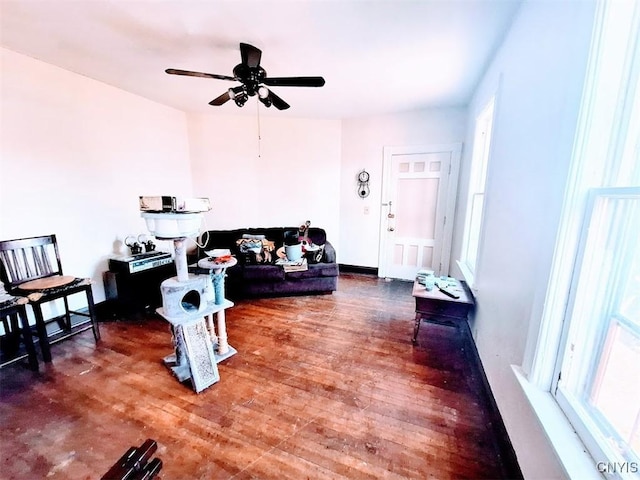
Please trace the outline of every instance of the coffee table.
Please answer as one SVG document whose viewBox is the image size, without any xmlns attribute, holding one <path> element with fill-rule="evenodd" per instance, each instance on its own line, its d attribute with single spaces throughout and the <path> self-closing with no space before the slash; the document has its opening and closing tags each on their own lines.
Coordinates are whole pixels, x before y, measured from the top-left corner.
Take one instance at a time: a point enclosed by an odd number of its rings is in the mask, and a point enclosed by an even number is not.
<svg viewBox="0 0 640 480">
<path fill-rule="evenodd" d="M 416 280 L 413 286 L 412 294 L 416 301 L 416 313 L 412 343 L 416 344 L 421 322 L 423 321 L 429 321 L 437 323 L 451 323 L 456 324 L 461 321 L 466 321 L 469 312 L 474 305 L 474 301 L 473 296 L 465 281 L 449 278 L 446 290 L 459 298 L 453 298 L 445 294 L 436 286 L 430 291 Z"/>
</svg>

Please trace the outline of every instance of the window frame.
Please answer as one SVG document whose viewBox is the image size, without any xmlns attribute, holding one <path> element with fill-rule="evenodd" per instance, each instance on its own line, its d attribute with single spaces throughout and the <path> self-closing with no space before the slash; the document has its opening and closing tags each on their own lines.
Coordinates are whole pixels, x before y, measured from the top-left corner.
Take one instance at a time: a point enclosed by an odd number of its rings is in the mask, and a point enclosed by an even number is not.
<svg viewBox="0 0 640 480">
<path fill-rule="evenodd" d="M 576 455 L 585 455 L 584 448 L 591 441 L 583 435 L 579 438 L 581 427 L 569 422 L 559 429 L 548 420 L 573 417 L 562 409 L 553 393 L 558 380 L 557 365 L 562 362 L 566 347 L 563 331 L 567 328 L 565 316 L 578 259 L 577 255 L 582 227 L 588 211 L 588 196 L 590 189 L 605 187 L 640 187 L 640 162 L 633 163 L 639 147 L 628 144 L 627 137 L 634 139 L 629 130 L 638 131 L 640 110 L 637 106 L 640 94 L 640 2 L 625 3 L 612 0 L 598 0 L 596 4 L 592 40 L 574 145 L 554 254 L 541 318 L 532 317 L 531 331 L 522 368 L 514 366 L 514 372 L 531 403 L 554 447 L 559 452 L 571 451 Z M 604 473 L 622 479 L 620 471 L 605 470 L 616 458 L 598 458 L 597 449 L 591 450 L 590 467 L 598 476 Z M 571 477 L 571 469 L 587 473 L 584 465 L 579 465 L 572 459 L 559 454 L 562 462 Z M 572 437 L 574 444 L 569 450 L 559 439 Z"/>
<path fill-rule="evenodd" d="M 598 420 L 596 412 L 590 412 L 590 408 L 566 393 L 568 389 L 563 387 L 562 371 L 566 367 L 567 358 L 571 353 L 572 348 L 567 345 L 570 338 L 570 330 L 573 319 L 573 311 L 576 305 L 576 297 L 581 279 L 581 271 L 584 263 L 586 246 L 589 237 L 589 233 L 594 223 L 594 216 L 596 212 L 596 204 L 599 199 L 634 199 L 640 202 L 640 186 L 638 187 L 609 187 L 593 188 L 589 190 L 586 205 L 583 224 L 577 248 L 576 260 L 573 274 L 560 343 L 561 347 L 556 357 L 556 361 L 551 388 L 551 393 L 594 459 L 601 461 L 608 460 L 619 465 L 626 461 L 634 461 L 638 463 L 637 459 L 628 460 L 618 455 L 610 448 L 603 444 L 602 433 L 606 433 L 603 427 L 603 422 Z M 588 370 L 587 375 L 584 380 L 587 386 L 591 385 L 591 376 L 596 375 L 602 356 L 604 344 L 596 341 L 596 348 L 589 357 L 582 360 L 589 365 L 580 365 Z M 597 336 L 607 337 L 612 320 L 610 316 L 596 320 L 599 324 L 594 326 Z M 617 303 L 614 297 L 622 295 L 618 284 L 609 288 L 610 300 Z M 626 322 L 618 322 L 622 325 Z"/>
<path fill-rule="evenodd" d="M 476 289 L 477 281 L 478 259 L 483 239 L 483 224 L 486 201 L 486 190 L 488 171 L 492 150 L 492 140 L 495 129 L 496 107 L 498 94 L 494 93 L 480 110 L 475 119 L 474 138 L 467 195 L 465 221 L 460 258 L 457 263 L 467 283 L 472 289 Z M 474 211 L 474 201 L 480 195 L 480 211 Z M 477 238 L 474 245 L 471 238 L 475 224 L 477 224 Z M 469 249 L 474 249 L 471 255 Z"/>
</svg>

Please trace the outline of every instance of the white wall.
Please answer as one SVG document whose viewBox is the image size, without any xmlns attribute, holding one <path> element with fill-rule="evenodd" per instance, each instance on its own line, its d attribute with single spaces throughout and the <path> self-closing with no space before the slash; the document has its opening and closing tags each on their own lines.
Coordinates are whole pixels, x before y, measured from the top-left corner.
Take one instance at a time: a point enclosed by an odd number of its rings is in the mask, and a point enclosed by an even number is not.
<svg viewBox="0 0 640 480">
<path fill-rule="evenodd" d="M 385 146 L 423 145 L 449 143 L 460 143 L 464 141 L 466 125 L 466 109 L 458 108 L 410 112 L 399 114 L 360 118 L 345 119 L 342 123 L 342 176 L 340 186 L 340 240 L 339 245 L 340 263 L 351 265 L 377 268 L 380 220 L 383 213 L 381 205 L 382 183 L 383 150 Z M 364 167 L 370 174 L 370 195 L 364 200 L 357 195 L 357 175 Z M 365 207 L 369 207 L 369 214 L 365 214 Z"/>
<path fill-rule="evenodd" d="M 511 364 L 522 365 L 530 322 L 538 322 L 548 279 L 575 130 L 592 26 L 594 5 L 591 1 L 571 2 L 532 1 L 524 3 L 507 37 L 475 93 L 470 106 L 467 145 L 464 156 L 454 250 L 459 256 L 466 200 L 464 196 L 469 174 L 468 168 L 475 116 L 500 84 L 487 184 L 483 234 L 477 272 L 477 313 L 472 328 L 485 371 L 514 446 L 525 477 L 529 479 L 566 478 L 510 368 Z"/>
<path fill-rule="evenodd" d="M 297 226 L 310 219 L 312 226 L 325 228 L 328 240 L 335 245 L 339 255 L 338 240 L 340 205 L 340 122 L 336 120 L 321 120 L 285 118 L 275 116 L 204 115 L 189 114 L 188 120 L 194 191 L 197 195 L 208 196 L 212 203 L 212 210 L 206 216 L 206 229 L 224 229 L 250 227 Z M 253 110 L 254 105 L 245 105 Z"/>
<path fill-rule="evenodd" d="M 159 194 L 190 195 L 192 190 L 185 114 L 78 75 L 5 49 L 1 49 L 0 115 L 0 238 L 9 239 L 56 233 L 66 274 L 93 277 L 95 302 L 105 300 L 102 273 L 107 270 L 107 256 L 121 247 L 121 241 L 129 234 L 148 233 L 139 212 L 137 196 Z M 163 248 L 170 252 L 171 246 L 164 242 Z"/>
</svg>

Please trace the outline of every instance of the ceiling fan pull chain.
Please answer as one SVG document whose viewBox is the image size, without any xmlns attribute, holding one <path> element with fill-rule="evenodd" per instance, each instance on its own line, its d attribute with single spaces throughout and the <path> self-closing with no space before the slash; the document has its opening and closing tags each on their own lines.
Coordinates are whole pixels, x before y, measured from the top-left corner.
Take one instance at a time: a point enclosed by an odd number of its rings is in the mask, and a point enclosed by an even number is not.
<svg viewBox="0 0 640 480">
<path fill-rule="evenodd" d="M 261 134 L 260 113 L 260 103 L 256 101 L 257 115 L 257 119 L 258 139 L 258 157 L 260 160 L 261 156 Z"/>
</svg>

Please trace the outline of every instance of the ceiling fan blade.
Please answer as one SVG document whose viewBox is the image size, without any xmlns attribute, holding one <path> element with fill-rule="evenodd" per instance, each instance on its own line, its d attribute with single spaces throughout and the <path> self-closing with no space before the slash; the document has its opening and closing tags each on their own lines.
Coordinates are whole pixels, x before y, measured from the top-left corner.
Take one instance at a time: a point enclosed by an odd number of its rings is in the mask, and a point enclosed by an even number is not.
<svg viewBox="0 0 640 480">
<path fill-rule="evenodd" d="M 243 64 L 247 65 L 251 68 L 257 68 L 260 64 L 262 51 L 254 46 L 244 43 L 240 43 L 241 59 Z"/>
<path fill-rule="evenodd" d="M 263 84 L 271 86 L 284 86 L 315 87 L 322 87 L 325 83 L 324 77 L 268 77 L 263 80 Z"/>
<path fill-rule="evenodd" d="M 213 106 L 220 106 L 230 100 L 230 98 L 229 91 L 227 91 L 222 94 L 216 98 L 212 100 L 212 101 L 208 103 Z"/>
<path fill-rule="evenodd" d="M 190 71 L 175 69 L 165 69 L 165 73 L 169 74 L 189 76 L 205 78 L 209 78 L 225 80 L 236 81 L 237 79 L 233 77 L 222 75 Z"/>
<path fill-rule="evenodd" d="M 268 97 L 271 101 L 273 106 L 274 106 L 279 110 L 284 110 L 290 108 L 290 105 L 283 100 L 283 99 L 276 95 L 273 91 L 269 90 L 269 97 Z"/>
</svg>

